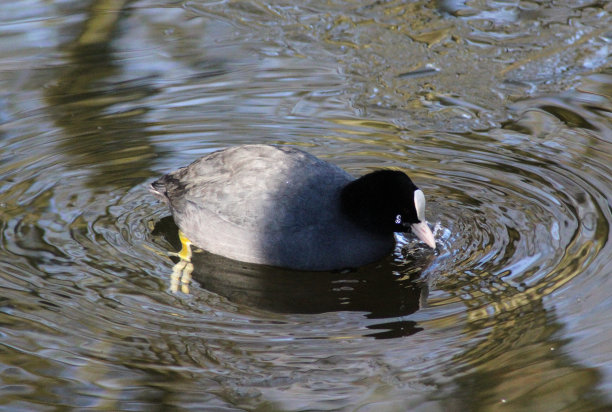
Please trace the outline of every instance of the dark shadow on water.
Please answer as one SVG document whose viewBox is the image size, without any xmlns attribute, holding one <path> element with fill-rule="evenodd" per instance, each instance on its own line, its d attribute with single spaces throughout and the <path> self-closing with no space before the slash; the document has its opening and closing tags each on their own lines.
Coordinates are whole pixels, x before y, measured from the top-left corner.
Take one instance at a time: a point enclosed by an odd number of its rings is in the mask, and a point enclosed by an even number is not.
<svg viewBox="0 0 612 412">
<path fill-rule="evenodd" d="M 381 339 L 411 335 L 422 330 L 415 322 L 395 319 L 416 312 L 427 298 L 427 284 L 415 281 L 430 261 L 426 258 L 420 258 L 411 263 L 409 272 L 389 257 L 374 264 L 351 270 L 327 272 L 299 271 L 245 263 L 229 259 L 203 251 L 198 251 L 193 254 L 191 261 L 194 267 L 192 276 L 203 288 L 220 295 L 237 304 L 279 313 L 314 314 L 339 311 L 354 311 L 367 313 L 366 318 L 394 320 L 368 326 L 377 332 L 367 335 Z M 153 235 L 164 237 L 176 250 L 180 249 L 178 229 L 170 215 L 156 223 Z"/>
<path fill-rule="evenodd" d="M 66 166 L 71 169 L 84 172 L 86 185 L 91 188 L 132 186 L 157 174 L 150 169 L 167 152 L 159 151 L 151 140 L 151 136 L 155 135 L 147 118 L 150 108 L 144 103 L 160 92 L 159 75 L 152 71 L 147 75 L 131 73 L 129 65 L 115 47 L 115 42 L 120 35 L 120 21 L 128 16 L 127 0 L 108 2 L 98 0 L 91 3 L 87 11 L 87 19 L 84 24 L 75 26 L 65 37 L 73 39 L 61 46 L 66 63 L 55 71 L 55 81 L 43 91 L 55 124 L 63 130 L 63 136 L 58 142 L 58 150 L 65 155 Z M 213 77 L 227 72 L 222 60 L 208 59 L 203 56 L 197 69 L 199 78 Z"/>
<path fill-rule="evenodd" d="M 53 117 L 55 124 L 63 130 L 63 136 L 58 142 L 58 150 L 65 154 L 66 166 L 71 169 L 84 172 L 86 186 L 91 188 L 129 186 L 153 175 L 150 169 L 153 160 L 158 154 L 149 139 L 150 133 L 144 120 L 148 108 L 133 103 L 159 92 L 151 79 L 139 79 L 121 80 L 122 63 L 113 46 L 113 42 L 118 35 L 121 20 L 128 15 L 124 8 L 129 1 L 121 0 L 111 3 L 98 0 L 91 3 L 84 11 L 87 18 L 84 24 L 67 27 L 65 37 L 70 40 L 61 46 L 66 63 L 56 70 L 54 83 L 45 89 L 45 96 L 49 110 Z"/>
</svg>

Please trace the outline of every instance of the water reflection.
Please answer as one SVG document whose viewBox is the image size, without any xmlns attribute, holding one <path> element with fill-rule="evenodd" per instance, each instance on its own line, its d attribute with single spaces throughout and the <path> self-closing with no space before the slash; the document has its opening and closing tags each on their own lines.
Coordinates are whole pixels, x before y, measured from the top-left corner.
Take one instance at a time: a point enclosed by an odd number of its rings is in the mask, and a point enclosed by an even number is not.
<svg viewBox="0 0 612 412">
<path fill-rule="evenodd" d="M 0 17 L 0 79 L 5 87 L 0 98 L 0 325 L 0 367 L 3 383 L 0 409 L 57 409 L 382 410 L 609 410 L 612 381 L 610 306 L 612 125 L 609 3 L 461 2 L 376 2 L 364 5 L 341 2 L 272 3 L 191 1 L 160 5 L 149 1 L 5 2 Z M 152 233 L 148 223 L 164 222 L 167 211 L 146 193 L 145 182 L 214 149 L 234 144 L 265 142 L 300 145 L 357 175 L 383 167 L 406 168 L 428 195 L 428 207 L 443 247 L 431 262 L 399 253 L 373 266 L 323 277 L 241 266 L 196 253 L 198 272 L 189 294 L 170 292 L 172 228 Z"/>
<path fill-rule="evenodd" d="M 78 171 L 88 170 L 87 185 L 96 188 L 112 185 L 124 186 L 150 176 L 151 159 L 156 156 L 156 151 L 150 140 L 143 117 L 146 112 L 146 107 L 135 107 L 128 102 L 141 100 L 157 92 L 151 81 L 143 82 L 141 78 L 118 83 L 117 79 L 121 70 L 120 62 L 116 57 L 112 42 L 121 12 L 123 1 L 98 1 L 93 4 L 85 28 L 73 43 L 65 44 L 67 64 L 55 73 L 57 78 L 52 87 L 45 88 L 45 96 L 56 125 L 63 128 L 65 137 L 59 141 L 59 150 L 67 155 L 68 166 Z"/>
<path fill-rule="evenodd" d="M 545 308 L 543 298 L 551 293 L 541 288 L 529 289 L 487 276 L 482 276 L 480 287 L 467 283 L 460 289 L 464 292 L 461 299 L 476 301 L 488 301 L 486 305 L 468 309 L 467 334 L 472 336 L 477 343 L 456 358 L 457 364 L 466 371 L 457 381 L 456 395 L 458 399 L 464 399 L 466 409 L 475 402 L 501 408 L 508 403 L 514 410 L 558 410 L 566 408 L 580 410 L 600 410 L 605 403 L 604 397 L 592 392 L 592 388 L 600 382 L 601 374 L 595 369 L 582 366 L 573 360 L 564 349 L 568 341 L 561 337 L 563 328 L 554 312 Z M 465 397 L 464 393 L 469 393 L 471 397 Z M 488 331 L 484 336 L 481 331 Z"/>
<path fill-rule="evenodd" d="M 506 307 L 499 315 L 470 322 L 469 329 L 476 335 L 477 331 L 490 330 L 487 335 L 475 339 L 481 341 L 456 359 L 471 370 L 457 379 L 456 395 L 459 400 L 463 398 L 466 409 L 474 403 L 489 405 L 493 408 L 502 408 L 506 405 L 512 405 L 512 410 L 604 410 L 605 401 L 603 396 L 593 393 L 592 388 L 601 381 L 601 375 L 596 369 L 585 367 L 577 363 L 566 353 L 565 346 L 567 342 L 561 337 L 562 326 L 558 321 L 554 313 L 544 309 L 541 300 L 527 301 L 513 307 Z M 512 288 L 507 288 L 504 294 L 513 294 Z M 469 398 L 465 396 L 466 392 L 470 394 Z"/>
<path fill-rule="evenodd" d="M 338 311 L 366 312 L 368 318 L 377 319 L 400 317 L 413 313 L 426 304 L 428 288 L 427 283 L 419 280 L 423 270 L 434 258 L 430 255 L 414 256 L 400 265 L 390 257 L 378 263 L 352 270 L 329 272 L 296 271 L 260 265 L 254 265 L 232 260 L 197 249 L 190 258 L 193 268 L 189 275 L 204 288 L 222 296 L 237 304 L 273 312 L 311 314 Z M 392 321 L 367 326 L 373 329 L 389 329 L 382 332 L 366 335 L 381 338 L 406 336 L 423 330 L 411 321 Z M 181 247 L 177 227 L 170 215 L 155 223 L 153 235 L 162 236 L 178 251 Z"/>
<path fill-rule="evenodd" d="M 117 186 L 125 186 L 152 176 L 150 169 L 152 160 L 157 154 L 154 146 L 149 139 L 150 135 L 143 120 L 146 107 L 121 109 L 122 103 L 144 98 L 155 93 L 155 89 L 149 84 L 138 81 L 113 86 L 113 91 L 109 92 L 105 82 L 110 81 L 117 73 L 118 67 L 108 47 L 103 44 L 77 48 L 70 53 L 71 69 L 67 72 L 62 71 L 55 86 L 46 89 L 46 96 L 54 118 L 55 124 L 63 129 L 66 137 L 59 142 L 59 150 L 66 154 L 67 166 L 78 171 L 87 170 L 87 185 L 92 188 L 100 188 L 108 185 Z"/>
</svg>

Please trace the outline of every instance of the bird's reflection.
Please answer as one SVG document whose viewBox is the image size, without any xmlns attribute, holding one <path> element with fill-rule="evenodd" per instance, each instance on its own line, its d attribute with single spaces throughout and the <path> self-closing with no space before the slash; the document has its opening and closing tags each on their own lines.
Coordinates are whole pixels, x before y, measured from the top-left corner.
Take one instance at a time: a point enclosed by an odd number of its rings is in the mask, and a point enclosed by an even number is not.
<svg viewBox="0 0 612 412">
<path fill-rule="evenodd" d="M 169 215 L 155 224 L 153 235 L 163 237 L 180 252 L 175 254 L 176 263 L 173 274 L 172 288 L 188 291 L 188 282 L 193 279 L 206 289 L 220 295 L 235 303 L 278 313 L 312 314 L 337 311 L 351 311 L 366 312 L 369 319 L 386 319 L 388 322 L 368 326 L 378 332 L 367 335 L 377 338 L 389 338 L 411 335 L 421 330 L 415 322 L 396 319 L 415 312 L 425 303 L 428 291 L 426 283 L 417 281 L 423 269 L 430 263 L 431 257 L 414 258 L 409 265 L 397 263 L 390 257 L 374 264 L 351 270 L 328 272 L 317 272 L 299 271 L 246 263 L 228 259 L 196 248 L 193 254 L 181 246 L 178 228 Z"/>
</svg>

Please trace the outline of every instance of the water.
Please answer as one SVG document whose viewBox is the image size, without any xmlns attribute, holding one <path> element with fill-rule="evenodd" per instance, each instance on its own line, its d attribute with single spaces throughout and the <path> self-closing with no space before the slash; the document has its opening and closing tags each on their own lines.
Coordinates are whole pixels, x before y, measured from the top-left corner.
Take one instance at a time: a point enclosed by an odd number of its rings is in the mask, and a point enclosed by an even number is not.
<svg viewBox="0 0 612 412">
<path fill-rule="evenodd" d="M 610 410 L 612 400 L 612 331 L 609 326 L 611 271 L 612 73 L 610 69 L 610 7 L 609 3 L 455 2 L 304 3 L 210 2 L 44 2 L 35 0 L 6 3 L 0 14 L 0 378 L 0 408 L 7 410 L 334 410 L 369 411 L 504 410 L 573 411 Z M 248 266 L 201 253 L 194 256 L 193 281 L 171 289 L 176 233 L 166 209 L 145 190 L 148 182 L 211 151 L 234 144 L 263 142 L 296 145 L 359 175 L 386 166 L 407 171 L 428 196 L 428 217 L 442 248 L 432 255 L 410 238 L 401 238 L 394 254 L 376 264 L 343 273 L 311 274 Z"/>
</svg>

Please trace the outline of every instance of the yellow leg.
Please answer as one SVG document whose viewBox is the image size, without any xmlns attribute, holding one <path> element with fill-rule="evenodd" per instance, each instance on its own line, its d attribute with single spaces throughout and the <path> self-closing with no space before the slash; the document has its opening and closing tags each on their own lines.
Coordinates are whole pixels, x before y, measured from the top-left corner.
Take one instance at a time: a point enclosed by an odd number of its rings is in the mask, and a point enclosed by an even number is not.
<svg viewBox="0 0 612 412">
<path fill-rule="evenodd" d="M 180 258 L 180 261 L 175 264 L 171 276 L 171 291 L 176 293 L 179 289 L 179 285 L 180 283 L 182 293 L 189 293 L 189 284 L 191 280 L 191 275 L 193 271 L 193 265 L 190 260 L 192 255 L 191 246 L 192 242 L 179 230 L 179 238 L 181 242 L 181 249 L 178 253 L 174 254 Z"/>
</svg>

